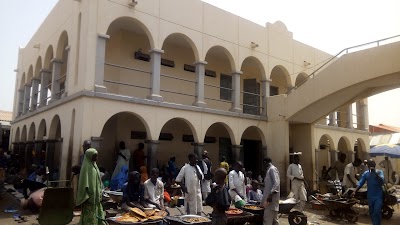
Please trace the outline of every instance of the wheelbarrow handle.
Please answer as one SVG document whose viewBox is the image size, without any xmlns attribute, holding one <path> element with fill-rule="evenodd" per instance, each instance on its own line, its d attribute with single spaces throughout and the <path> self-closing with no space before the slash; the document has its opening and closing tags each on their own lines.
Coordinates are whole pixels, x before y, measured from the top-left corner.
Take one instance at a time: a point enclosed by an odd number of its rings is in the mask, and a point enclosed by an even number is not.
<svg viewBox="0 0 400 225">
<path fill-rule="evenodd" d="M 311 199 L 312 198 L 318 202 L 319 203 L 324 205 L 324 203 L 322 202 L 317 198 L 313 195 L 311 195 Z"/>
</svg>

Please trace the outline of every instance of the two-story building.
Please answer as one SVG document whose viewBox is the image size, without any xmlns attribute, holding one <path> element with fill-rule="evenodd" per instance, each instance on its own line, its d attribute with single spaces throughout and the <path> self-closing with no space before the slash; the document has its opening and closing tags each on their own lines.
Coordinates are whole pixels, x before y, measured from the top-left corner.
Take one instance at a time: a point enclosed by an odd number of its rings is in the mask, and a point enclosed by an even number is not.
<svg viewBox="0 0 400 225">
<path fill-rule="evenodd" d="M 69 168 L 77 163 L 82 152 L 81 144 L 89 138 L 99 153 L 98 165 L 112 171 L 115 165 L 118 142 L 124 141 L 129 149 L 134 150 L 139 142 L 145 143 L 148 167 L 162 166 L 174 155 L 180 167 L 187 161 L 187 153 L 207 150 L 215 169 L 222 155 L 230 161 L 243 160 L 246 168 L 259 175 L 262 170 L 262 157 L 269 155 L 284 178 L 289 161 L 289 153 L 295 151 L 303 152 L 302 160 L 307 179 L 316 180 L 315 172 L 335 161 L 338 150 L 347 153 L 349 162 L 356 156 L 363 157 L 368 148 L 368 115 L 366 98 L 344 103 L 332 110 L 314 107 L 321 114 L 310 119 L 291 121 L 286 116 L 287 106 L 284 102 L 287 96 L 313 75 L 318 76 L 319 72 L 312 73 L 325 64 L 330 65 L 331 55 L 293 39 L 293 35 L 282 22 L 268 23 L 262 26 L 198 0 L 100 0 L 82 1 L 60 0 L 26 46 L 19 51 L 11 140 L 14 153 L 19 153 L 22 164 L 28 166 L 34 163 L 45 163 L 53 173 L 58 167 L 62 179 L 70 176 Z"/>
</svg>

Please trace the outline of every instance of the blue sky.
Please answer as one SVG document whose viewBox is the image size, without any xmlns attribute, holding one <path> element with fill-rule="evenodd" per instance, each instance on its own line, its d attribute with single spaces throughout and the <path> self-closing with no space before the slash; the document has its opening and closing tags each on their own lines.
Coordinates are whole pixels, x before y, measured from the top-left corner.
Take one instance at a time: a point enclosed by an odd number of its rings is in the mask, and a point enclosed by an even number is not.
<svg viewBox="0 0 400 225">
<path fill-rule="evenodd" d="M 257 23 L 263 25 L 267 22 L 283 21 L 293 34 L 295 39 L 302 42 L 330 53 L 334 54 L 347 47 L 400 34 L 400 0 L 383 0 L 379 1 L 371 0 L 340 0 L 332 1 L 310 0 L 282 0 L 278 1 L 262 0 L 204 0 L 204 1 Z M 0 110 L 12 110 L 15 82 L 15 69 L 17 64 L 18 48 L 24 47 L 39 26 L 57 2 L 57 0 L 13 0 L 7 2 L 6 6 L 0 8 L 0 27 L 2 31 L 0 42 L 0 88 L 2 97 L 0 99 Z M 370 124 L 382 123 L 390 125 L 400 126 L 400 108 L 394 104 L 400 94 L 400 89 L 371 97 L 369 100 Z"/>
</svg>

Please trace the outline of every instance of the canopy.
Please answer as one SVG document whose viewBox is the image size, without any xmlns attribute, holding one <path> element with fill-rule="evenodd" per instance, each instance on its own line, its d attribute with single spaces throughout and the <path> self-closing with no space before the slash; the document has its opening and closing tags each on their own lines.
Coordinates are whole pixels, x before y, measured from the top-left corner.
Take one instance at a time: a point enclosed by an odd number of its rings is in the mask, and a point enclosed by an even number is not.
<svg viewBox="0 0 400 225">
<path fill-rule="evenodd" d="M 377 156 L 387 156 L 393 158 L 400 158 L 400 147 L 399 145 L 387 144 L 380 144 L 382 145 L 377 145 L 370 149 L 370 154 L 372 157 Z"/>
</svg>

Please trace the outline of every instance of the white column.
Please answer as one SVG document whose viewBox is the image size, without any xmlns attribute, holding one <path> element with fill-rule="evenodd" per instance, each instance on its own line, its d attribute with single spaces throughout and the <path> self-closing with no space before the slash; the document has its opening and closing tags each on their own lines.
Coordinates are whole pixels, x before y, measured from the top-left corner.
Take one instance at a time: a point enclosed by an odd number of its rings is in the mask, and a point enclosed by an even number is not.
<svg viewBox="0 0 400 225">
<path fill-rule="evenodd" d="M 240 75 L 243 73 L 240 71 L 236 71 L 232 72 L 232 89 L 233 89 L 231 93 L 232 98 L 232 105 L 230 111 L 241 113 L 242 112 L 242 108 L 240 106 L 240 92 L 241 88 L 240 79 Z"/>
<path fill-rule="evenodd" d="M 38 89 L 40 81 L 38 78 L 33 78 L 32 83 L 32 98 L 30 107 L 30 111 L 32 111 L 36 110 L 36 108 L 38 100 L 38 94 L 39 90 Z"/>
<path fill-rule="evenodd" d="M 151 92 L 149 96 L 146 98 L 156 101 L 163 101 L 163 99 L 161 95 L 160 94 L 160 85 L 161 65 L 161 54 L 165 52 L 164 51 L 159 49 L 153 49 L 149 51 L 149 52 L 151 56 L 151 67 L 152 65 L 151 74 Z"/>
<path fill-rule="evenodd" d="M 347 128 L 352 129 L 353 127 L 353 116 L 352 109 L 352 105 L 351 103 L 348 107 L 347 112 Z"/>
<path fill-rule="evenodd" d="M 61 96 L 60 89 L 60 76 L 61 70 L 62 60 L 54 58 L 54 59 L 51 60 L 52 66 L 52 70 L 51 97 L 50 103 L 60 99 L 60 94 Z"/>
<path fill-rule="evenodd" d="M 261 115 L 263 116 L 267 116 L 267 99 L 270 95 L 270 83 L 273 81 L 270 79 L 266 79 L 261 81 L 262 95 L 262 102 L 261 107 L 262 105 L 262 111 Z"/>
<path fill-rule="evenodd" d="M 367 99 L 362 99 L 364 100 L 357 101 L 356 105 L 357 111 L 358 119 L 357 123 L 360 130 L 368 130 L 369 128 L 368 108 L 368 104 Z"/>
<path fill-rule="evenodd" d="M 17 116 L 20 116 L 21 115 L 23 110 L 24 96 L 24 88 L 20 89 L 18 91 L 18 101 Z"/>
<path fill-rule="evenodd" d="M 96 56 L 95 77 L 95 81 L 94 88 L 95 92 L 102 92 L 104 93 L 108 91 L 104 85 L 104 70 L 105 56 L 106 42 L 110 37 L 109 35 L 103 34 L 98 34 L 98 36 L 96 46 Z"/>
<path fill-rule="evenodd" d="M 205 69 L 205 65 L 207 65 L 207 62 L 204 61 L 200 61 L 195 63 L 196 67 L 196 99 L 194 103 L 192 104 L 195 106 L 202 107 L 206 107 L 206 104 L 204 100 L 204 87 Z"/>
<path fill-rule="evenodd" d="M 22 113 L 25 114 L 27 113 L 29 108 L 30 94 L 31 86 L 27 85 L 25 85 L 24 88 L 24 99 Z"/>
<path fill-rule="evenodd" d="M 41 83 L 40 98 L 39 107 L 42 107 L 47 105 L 48 86 L 50 83 L 49 84 L 51 73 L 51 71 L 46 69 L 42 69 L 41 71 L 40 69 L 41 77 Z"/>
<path fill-rule="evenodd" d="M 334 111 L 330 113 L 329 116 L 329 124 L 327 125 L 332 126 L 337 126 L 337 122 L 336 118 L 335 114 L 336 116 L 336 111 Z"/>
<path fill-rule="evenodd" d="M 66 73 L 64 87 L 63 94 L 62 92 L 61 98 L 63 98 L 67 96 L 68 94 L 68 80 L 70 77 L 70 72 L 69 74 L 71 67 L 71 60 L 69 60 L 70 51 L 71 47 L 69 45 L 65 48 L 66 54 L 67 65 L 66 68 Z"/>
</svg>

